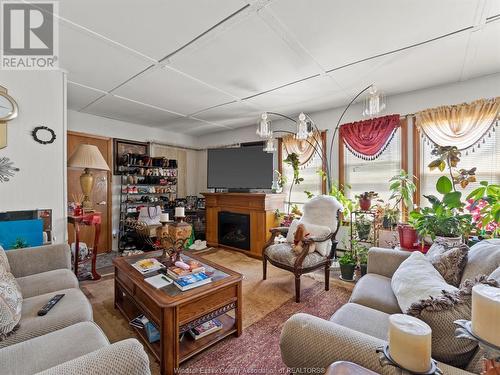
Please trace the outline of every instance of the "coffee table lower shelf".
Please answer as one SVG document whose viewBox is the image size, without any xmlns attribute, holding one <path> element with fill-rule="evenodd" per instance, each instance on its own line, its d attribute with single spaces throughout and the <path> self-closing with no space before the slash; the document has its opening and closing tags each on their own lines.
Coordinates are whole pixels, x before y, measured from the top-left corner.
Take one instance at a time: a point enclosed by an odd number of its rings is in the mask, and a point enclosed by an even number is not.
<svg viewBox="0 0 500 375">
<path fill-rule="evenodd" d="M 187 360 L 223 339 L 231 335 L 238 334 L 238 330 L 235 318 L 230 315 L 233 310 L 216 317 L 222 324 L 222 329 L 195 341 L 187 331 L 179 341 L 179 364 Z M 129 322 L 141 314 L 145 315 L 158 329 L 160 325 L 156 318 L 140 305 L 131 297 L 126 289 L 121 285 L 119 281 L 115 281 L 117 290 L 115 302 L 116 307 Z M 150 344 L 145 330 L 130 326 L 144 344 L 159 362 L 161 362 L 161 347 L 160 340 Z"/>
</svg>

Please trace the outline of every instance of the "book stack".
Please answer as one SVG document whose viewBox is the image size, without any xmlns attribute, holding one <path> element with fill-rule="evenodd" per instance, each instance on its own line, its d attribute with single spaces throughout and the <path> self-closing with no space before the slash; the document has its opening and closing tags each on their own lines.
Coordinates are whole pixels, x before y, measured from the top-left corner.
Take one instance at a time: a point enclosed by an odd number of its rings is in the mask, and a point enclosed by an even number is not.
<svg viewBox="0 0 500 375">
<path fill-rule="evenodd" d="M 196 340 L 198 340 L 204 337 L 221 329 L 222 327 L 222 323 L 217 319 L 213 319 L 200 325 L 194 328 L 189 331 L 190 335 Z"/>
<path fill-rule="evenodd" d="M 169 277 L 173 279 L 174 285 L 176 285 L 180 290 L 184 291 L 188 290 L 210 283 L 213 279 L 205 273 L 206 269 L 202 264 L 194 260 L 187 260 L 186 262 L 182 261 L 175 262 L 175 266 L 168 267 L 166 272 Z"/>
<path fill-rule="evenodd" d="M 196 273 L 186 276 L 179 277 L 176 279 L 174 279 L 174 283 L 180 290 L 185 291 L 207 284 L 212 281 L 211 277 L 202 272 L 198 272 L 200 273 Z"/>
<path fill-rule="evenodd" d="M 150 258 L 146 259 L 143 259 L 137 262 L 132 264 L 133 267 L 143 274 L 151 272 L 156 271 L 165 267 L 165 266 L 156 259 L 154 258 Z"/>
<path fill-rule="evenodd" d="M 197 273 L 204 272 L 206 271 L 202 264 L 194 260 L 189 260 L 185 262 L 181 262 L 184 268 L 179 267 L 175 266 L 168 267 L 167 271 L 168 275 L 175 279 L 180 277 L 187 276 Z"/>
</svg>

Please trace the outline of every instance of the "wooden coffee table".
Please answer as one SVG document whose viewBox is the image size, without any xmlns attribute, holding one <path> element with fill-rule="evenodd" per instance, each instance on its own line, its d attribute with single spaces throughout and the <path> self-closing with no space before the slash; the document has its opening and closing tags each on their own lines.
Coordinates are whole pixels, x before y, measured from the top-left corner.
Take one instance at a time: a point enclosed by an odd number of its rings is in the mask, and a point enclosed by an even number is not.
<svg viewBox="0 0 500 375">
<path fill-rule="evenodd" d="M 142 258 L 158 257 L 161 253 L 150 253 L 137 256 L 115 258 L 113 262 L 115 269 L 115 305 L 129 322 L 142 313 L 160 330 L 160 342 L 149 343 L 146 333 L 143 329 L 132 327 L 145 345 L 160 362 L 161 374 L 166 375 L 173 374 L 182 362 L 230 335 L 240 336 L 242 329 L 242 303 L 241 290 L 242 275 L 238 273 L 190 253 L 186 251 L 185 255 L 201 262 L 214 272 L 212 282 L 206 285 L 182 292 L 173 284 L 161 289 L 157 289 L 145 282 L 142 274 L 130 265 Z M 222 322 L 223 329 L 195 341 L 188 332 L 191 328 L 216 317 Z"/>
</svg>

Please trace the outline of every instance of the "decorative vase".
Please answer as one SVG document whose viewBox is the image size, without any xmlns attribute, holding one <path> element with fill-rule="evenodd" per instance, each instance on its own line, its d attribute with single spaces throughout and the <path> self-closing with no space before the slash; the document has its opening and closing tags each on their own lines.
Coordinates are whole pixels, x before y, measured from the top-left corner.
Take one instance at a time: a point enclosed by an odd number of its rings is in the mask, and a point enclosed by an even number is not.
<svg viewBox="0 0 500 375">
<path fill-rule="evenodd" d="M 408 224 L 398 224 L 398 230 L 400 245 L 400 247 L 406 250 L 414 250 L 418 247 L 417 243 L 418 237 L 416 230 Z"/>
<path fill-rule="evenodd" d="M 371 199 L 369 198 L 360 198 L 359 201 L 359 205 L 361 210 L 364 211 L 369 211 L 371 206 Z"/>
<path fill-rule="evenodd" d="M 352 281 L 353 279 L 355 269 L 355 265 L 353 264 L 340 264 L 341 278 L 346 281 Z"/>
<path fill-rule="evenodd" d="M 456 237 L 450 237 L 436 236 L 434 243 L 442 244 L 446 246 L 451 248 L 452 247 L 458 246 L 463 243 L 463 239 L 462 236 Z"/>
</svg>

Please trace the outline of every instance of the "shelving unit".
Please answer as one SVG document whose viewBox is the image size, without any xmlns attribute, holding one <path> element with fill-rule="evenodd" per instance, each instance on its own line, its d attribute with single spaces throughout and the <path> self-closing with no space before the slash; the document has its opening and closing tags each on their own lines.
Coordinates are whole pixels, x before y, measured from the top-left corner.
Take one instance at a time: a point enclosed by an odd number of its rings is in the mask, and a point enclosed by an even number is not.
<svg viewBox="0 0 500 375">
<path fill-rule="evenodd" d="M 119 239 L 118 246 L 120 251 L 128 249 L 135 240 L 134 232 L 129 231 L 125 225 L 126 219 L 137 219 L 139 215 L 139 208 L 160 206 L 162 210 L 170 213 L 169 209 L 170 203 L 177 199 L 178 187 L 177 181 L 178 175 L 178 169 L 167 167 L 136 165 L 121 165 L 120 168 L 123 172 L 121 176 L 120 195 L 120 212 Z"/>
</svg>

